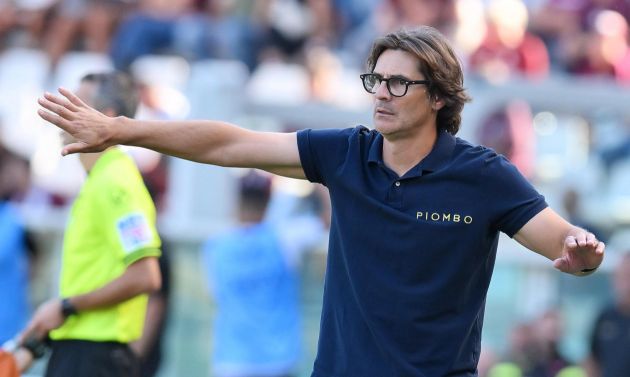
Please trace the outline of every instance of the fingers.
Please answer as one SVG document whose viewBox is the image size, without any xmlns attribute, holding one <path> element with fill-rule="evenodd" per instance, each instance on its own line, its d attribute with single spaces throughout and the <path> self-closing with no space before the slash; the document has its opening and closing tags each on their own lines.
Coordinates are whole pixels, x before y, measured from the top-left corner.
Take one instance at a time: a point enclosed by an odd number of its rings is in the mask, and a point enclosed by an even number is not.
<svg viewBox="0 0 630 377">
<path fill-rule="evenodd" d="M 85 108 L 90 107 L 84 103 L 80 98 L 70 91 L 62 87 L 61 86 L 58 90 L 63 96 L 67 98 L 69 102 L 78 107 L 82 107 Z"/>
<path fill-rule="evenodd" d="M 595 252 L 597 253 L 595 254 L 603 254 L 605 249 L 605 243 L 600 241 L 601 242 L 598 242 Z"/>
<path fill-rule="evenodd" d="M 38 98 L 38 104 L 48 110 L 60 116 L 65 119 L 69 120 L 73 120 L 75 113 L 62 105 L 57 103 L 63 101 L 63 100 L 56 98 L 50 94 L 44 98 Z M 54 100 L 50 100 L 46 97 L 52 97 Z"/>
<path fill-rule="evenodd" d="M 52 94 L 48 92 L 46 92 L 43 97 L 50 101 L 66 108 L 70 110 L 71 111 L 75 112 L 79 110 L 79 107 L 72 103 L 68 100 Z"/>
<path fill-rule="evenodd" d="M 592 232 L 581 232 L 576 235 L 570 235 L 565 238 L 565 243 L 569 248 L 584 247 L 590 246 L 595 247 L 600 243 Z"/>
<path fill-rule="evenodd" d="M 553 261 L 553 267 L 563 272 L 568 272 L 569 270 L 569 263 L 567 259 L 563 258 L 558 258 Z"/>
<path fill-rule="evenodd" d="M 578 247 L 578 242 L 576 237 L 571 235 L 565 238 L 565 245 L 570 248 L 574 248 Z"/>
<path fill-rule="evenodd" d="M 58 115 L 42 109 L 38 109 L 38 115 L 43 119 L 48 122 L 53 124 L 62 129 L 70 133 L 70 124 L 63 118 Z"/>
</svg>

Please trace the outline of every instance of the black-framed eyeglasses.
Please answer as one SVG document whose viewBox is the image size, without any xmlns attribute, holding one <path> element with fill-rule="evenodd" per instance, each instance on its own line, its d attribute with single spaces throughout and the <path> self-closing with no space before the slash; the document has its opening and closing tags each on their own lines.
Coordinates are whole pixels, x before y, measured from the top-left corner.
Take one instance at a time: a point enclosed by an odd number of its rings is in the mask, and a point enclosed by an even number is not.
<svg viewBox="0 0 630 377">
<path fill-rule="evenodd" d="M 409 85 L 430 84 L 430 80 L 408 80 L 402 77 L 393 76 L 389 78 L 383 78 L 380 74 L 372 73 L 360 74 L 363 84 L 366 91 L 372 94 L 376 93 L 377 89 L 384 80 L 388 90 L 391 95 L 397 97 L 402 97 L 407 93 Z"/>
</svg>

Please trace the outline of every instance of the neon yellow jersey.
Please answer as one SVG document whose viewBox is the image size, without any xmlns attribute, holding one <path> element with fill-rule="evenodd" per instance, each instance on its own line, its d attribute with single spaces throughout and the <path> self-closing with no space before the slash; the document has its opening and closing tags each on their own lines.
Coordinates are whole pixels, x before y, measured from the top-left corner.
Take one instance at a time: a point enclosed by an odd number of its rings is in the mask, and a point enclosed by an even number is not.
<svg viewBox="0 0 630 377">
<path fill-rule="evenodd" d="M 100 288 L 120 276 L 130 264 L 144 257 L 159 256 L 161 243 L 155 227 L 156 210 L 139 172 L 132 159 L 118 148 L 112 148 L 104 153 L 93 166 L 72 208 L 64 238 L 60 288 L 61 298 L 82 294 Z M 96 341 L 114 341 L 127 343 L 140 337 L 144 322 L 148 295 L 141 295 L 114 306 L 83 312 L 68 318 L 64 325 L 50 333 L 51 339 L 78 339 Z"/>
</svg>

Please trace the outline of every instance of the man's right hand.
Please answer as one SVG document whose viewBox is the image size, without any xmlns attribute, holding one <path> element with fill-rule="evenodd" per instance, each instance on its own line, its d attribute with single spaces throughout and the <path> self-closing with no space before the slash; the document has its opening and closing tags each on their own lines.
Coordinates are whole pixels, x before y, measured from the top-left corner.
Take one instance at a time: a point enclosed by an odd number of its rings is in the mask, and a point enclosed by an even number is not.
<svg viewBox="0 0 630 377">
<path fill-rule="evenodd" d="M 117 118 L 107 116 L 84 103 L 81 99 L 67 89 L 61 88 L 59 90 L 63 97 L 48 93 L 38 100 L 39 105 L 45 109 L 38 109 L 38 115 L 42 118 L 70 134 L 76 141 L 65 146 L 62 151 L 62 155 L 87 152 L 100 152 L 115 144 L 114 138 L 115 130 L 114 124 Z"/>
<path fill-rule="evenodd" d="M 18 344 L 23 344 L 25 340 L 31 337 L 40 340 L 47 336 L 49 332 L 61 326 L 65 321 L 62 311 L 61 299 L 55 298 L 47 301 L 39 306 L 28 325 L 18 338 Z"/>
</svg>

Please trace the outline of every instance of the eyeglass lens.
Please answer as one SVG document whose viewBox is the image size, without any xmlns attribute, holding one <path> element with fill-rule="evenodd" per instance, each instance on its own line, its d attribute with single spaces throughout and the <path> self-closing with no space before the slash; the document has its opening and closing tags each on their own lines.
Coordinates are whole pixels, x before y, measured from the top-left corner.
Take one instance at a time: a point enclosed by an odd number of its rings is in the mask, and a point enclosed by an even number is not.
<svg viewBox="0 0 630 377">
<path fill-rule="evenodd" d="M 393 78 L 385 79 L 375 74 L 366 74 L 363 78 L 364 86 L 367 91 L 371 93 L 376 93 L 379 86 L 385 80 L 390 94 L 396 96 L 401 96 L 405 94 L 407 90 L 407 84 L 405 80 L 400 78 Z"/>
</svg>

